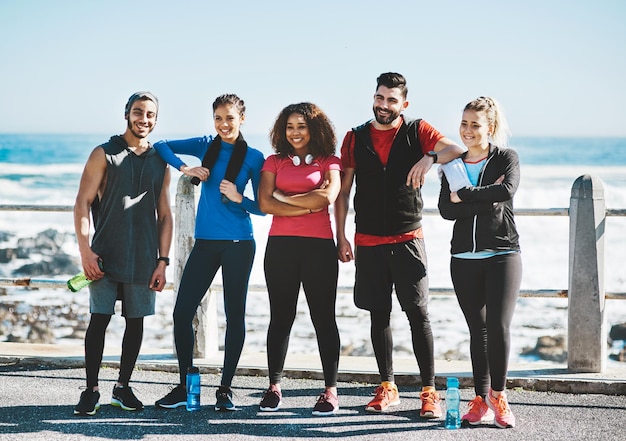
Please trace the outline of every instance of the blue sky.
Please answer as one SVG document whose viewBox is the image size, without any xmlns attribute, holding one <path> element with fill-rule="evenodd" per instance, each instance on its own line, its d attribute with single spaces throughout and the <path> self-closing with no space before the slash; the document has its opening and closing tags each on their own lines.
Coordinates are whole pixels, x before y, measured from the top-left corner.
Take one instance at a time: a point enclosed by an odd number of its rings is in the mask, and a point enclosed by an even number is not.
<svg viewBox="0 0 626 441">
<path fill-rule="evenodd" d="M 324 109 L 334 123 L 340 140 L 346 130 L 370 118 L 376 76 L 385 71 L 397 71 L 407 76 L 410 104 L 406 115 L 424 118 L 446 135 L 455 138 L 463 105 L 480 95 L 492 95 L 502 103 L 515 136 L 626 136 L 626 4 L 623 0 L 429 1 L 312 0 L 307 2 L 242 0 L 235 2 L 196 0 L 134 2 L 117 0 L 95 1 L 55 0 L 0 0 L 0 132 L 119 133 L 124 129 L 123 106 L 131 92 L 148 89 L 160 97 L 161 109 L 153 140 L 161 134 L 212 134 L 211 103 L 219 93 L 236 93 L 245 100 L 248 111 L 243 133 L 266 134 L 281 108 L 291 103 L 310 100 Z"/>
</svg>

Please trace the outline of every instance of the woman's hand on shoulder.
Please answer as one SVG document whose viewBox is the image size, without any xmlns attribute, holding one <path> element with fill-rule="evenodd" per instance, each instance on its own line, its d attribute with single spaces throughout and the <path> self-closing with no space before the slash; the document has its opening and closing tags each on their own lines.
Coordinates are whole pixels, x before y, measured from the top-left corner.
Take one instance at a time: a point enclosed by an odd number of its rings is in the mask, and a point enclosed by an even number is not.
<svg viewBox="0 0 626 441">
<path fill-rule="evenodd" d="M 180 167 L 180 171 L 185 175 L 191 177 L 198 177 L 201 181 L 205 181 L 209 178 L 210 173 L 209 169 L 201 166 L 193 167 L 189 167 L 184 165 Z"/>
</svg>

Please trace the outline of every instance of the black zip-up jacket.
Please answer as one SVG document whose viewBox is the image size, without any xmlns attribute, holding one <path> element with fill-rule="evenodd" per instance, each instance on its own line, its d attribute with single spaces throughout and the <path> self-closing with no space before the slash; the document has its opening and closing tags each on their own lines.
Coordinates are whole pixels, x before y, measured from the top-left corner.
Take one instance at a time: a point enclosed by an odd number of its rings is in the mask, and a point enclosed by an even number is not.
<svg viewBox="0 0 626 441">
<path fill-rule="evenodd" d="M 455 221 L 451 243 L 451 254 L 488 250 L 499 251 L 519 251 L 519 237 L 514 220 L 513 205 L 513 197 L 518 187 L 520 179 L 520 172 L 518 155 L 514 150 L 501 148 L 490 144 L 488 157 L 479 175 L 477 186 L 469 186 L 456 191 L 462 203 L 451 203 L 450 198 L 450 191 L 448 181 L 443 175 L 438 205 L 441 216 L 446 219 Z M 504 174 L 503 183 L 495 184 L 496 180 Z"/>
</svg>

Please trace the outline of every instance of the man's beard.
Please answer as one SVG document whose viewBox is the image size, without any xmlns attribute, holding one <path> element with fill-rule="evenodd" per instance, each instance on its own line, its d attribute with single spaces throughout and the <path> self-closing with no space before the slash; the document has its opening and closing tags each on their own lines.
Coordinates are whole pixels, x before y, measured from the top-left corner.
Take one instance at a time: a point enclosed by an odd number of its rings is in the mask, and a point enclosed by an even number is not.
<svg viewBox="0 0 626 441">
<path fill-rule="evenodd" d="M 376 120 L 379 124 L 384 125 L 388 125 L 390 124 L 397 119 L 400 115 L 401 114 L 392 111 L 388 116 L 384 118 L 380 116 L 378 112 L 376 107 L 374 107 L 373 110 L 375 117 Z"/>
<path fill-rule="evenodd" d="M 145 135 L 143 134 L 138 133 L 134 130 L 133 123 L 129 120 L 128 119 L 127 126 L 129 130 L 136 138 L 141 139 L 147 138 L 150 133 L 151 133 L 152 129 L 149 129 L 147 133 Z"/>
</svg>

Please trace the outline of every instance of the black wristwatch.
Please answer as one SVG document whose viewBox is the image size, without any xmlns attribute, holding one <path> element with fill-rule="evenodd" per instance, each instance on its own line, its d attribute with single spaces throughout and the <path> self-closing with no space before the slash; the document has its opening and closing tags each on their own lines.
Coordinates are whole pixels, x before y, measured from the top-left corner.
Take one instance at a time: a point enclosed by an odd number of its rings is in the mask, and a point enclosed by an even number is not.
<svg viewBox="0 0 626 441">
<path fill-rule="evenodd" d="M 164 257 L 162 256 L 157 258 L 157 264 L 159 260 L 165 262 L 166 266 L 168 266 L 170 265 L 170 261 L 169 257 Z"/>
<path fill-rule="evenodd" d="M 438 156 L 436 152 L 434 151 L 431 151 L 427 152 L 427 155 L 433 158 L 433 164 L 437 163 L 438 159 Z"/>
</svg>

